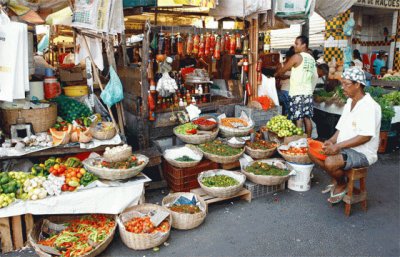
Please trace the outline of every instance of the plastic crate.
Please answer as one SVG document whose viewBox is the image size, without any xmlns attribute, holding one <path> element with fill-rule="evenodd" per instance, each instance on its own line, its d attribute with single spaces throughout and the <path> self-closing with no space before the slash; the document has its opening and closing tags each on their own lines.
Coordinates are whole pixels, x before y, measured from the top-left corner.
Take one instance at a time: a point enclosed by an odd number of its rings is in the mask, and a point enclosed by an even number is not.
<svg viewBox="0 0 400 257">
<path fill-rule="evenodd" d="M 268 186 L 256 184 L 250 181 L 246 181 L 244 184 L 244 188 L 248 189 L 251 193 L 252 195 L 252 199 L 268 195 L 272 194 L 285 189 L 285 182 L 279 185 L 272 186 Z"/>
<path fill-rule="evenodd" d="M 218 164 L 208 160 L 204 160 L 200 162 L 197 166 L 189 168 L 177 168 L 171 165 L 167 161 L 163 160 L 163 169 L 164 177 L 166 178 L 168 185 L 172 190 L 177 192 L 182 191 L 189 191 L 200 186 L 197 181 L 198 174 L 204 171 L 215 169 L 218 169 Z"/>
</svg>

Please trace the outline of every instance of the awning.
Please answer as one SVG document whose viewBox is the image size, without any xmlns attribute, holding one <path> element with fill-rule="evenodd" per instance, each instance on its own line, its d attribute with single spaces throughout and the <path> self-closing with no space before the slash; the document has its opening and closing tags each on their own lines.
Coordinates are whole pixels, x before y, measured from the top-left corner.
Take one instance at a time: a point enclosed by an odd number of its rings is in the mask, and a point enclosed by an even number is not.
<svg viewBox="0 0 400 257">
<path fill-rule="evenodd" d="M 326 20 L 329 20 L 333 18 L 339 14 L 344 12 L 350 8 L 357 0 L 316 0 L 315 11 Z"/>
</svg>

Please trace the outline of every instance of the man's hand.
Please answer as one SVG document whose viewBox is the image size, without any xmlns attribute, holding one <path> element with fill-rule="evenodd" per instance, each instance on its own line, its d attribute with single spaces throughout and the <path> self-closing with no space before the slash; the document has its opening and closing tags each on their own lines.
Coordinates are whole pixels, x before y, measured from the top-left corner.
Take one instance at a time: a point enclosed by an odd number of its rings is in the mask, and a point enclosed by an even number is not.
<svg viewBox="0 0 400 257">
<path fill-rule="evenodd" d="M 323 146 L 324 153 L 327 155 L 335 155 L 339 153 L 340 153 L 341 148 L 340 147 L 338 144 L 333 144 L 332 142 L 328 141 L 326 141 Z"/>
</svg>

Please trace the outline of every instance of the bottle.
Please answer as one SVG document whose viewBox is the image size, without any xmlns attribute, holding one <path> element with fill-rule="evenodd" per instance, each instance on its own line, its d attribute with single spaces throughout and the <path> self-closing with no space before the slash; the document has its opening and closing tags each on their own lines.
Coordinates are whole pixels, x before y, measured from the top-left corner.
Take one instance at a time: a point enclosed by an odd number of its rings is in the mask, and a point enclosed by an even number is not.
<svg viewBox="0 0 400 257">
<path fill-rule="evenodd" d="M 165 52 L 165 37 L 163 32 L 161 32 L 159 33 L 158 44 L 158 54 L 164 54 Z"/>
<path fill-rule="evenodd" d="M 237 31 L 235 36 L 236 38 L 236 46 L 235 51 L 236 53 L 240 53 L 242 49 L 242 47 L 241 36 L 239 32 Z"/>
<path fill-rule="evenodd" d="M 225 51 L 229 53 L 230 49 L 230 37 L 229 32 L 226 32 L 225 37 Z"/>
<path fill-rule="evenodd" d="M 185 108 L 188 104 L 186 99 L 185 98 L 183 103 L 184 105 Z"/>
<path fill-rule="evenodd" d="M 249 65 L 247 57 L 244 57 L 243 60 L 243 70 L 244 72 L 248 72 L 249 70 Z"/>
<path fill-rule="evenodd" d="M 171 34 L 170 39 L 170 45 L 171 43 L 170 49 L 171 55 L 176 55 L 177 51 L 176 38 L 174 34 Z"/>
<path fill-rule="evenodd" d="M 198 94 L 201 95 L 203 94 L 203 89 L 201 83 L 198 88 Z"/>
<path fill-rule="evenodd" d="M 177 107 L 179 106 L 179 99 L 177 95 L 178 94 L 174 94 L 174 106 Z"/>
<path fill-rule="evenodd" d="M 184 107 L 184 103 L 182 98 L 180 98 L 179 105 L 179 107 Z"/>
<path fill-rule="evenodd" d="M 197 94 L 195 95 L 199 94 L 199 92 L 198 87 L 194 86 L 195 90 L 195 93 L 193 94 Z"/>
<path fill-rule="evenodd" d="M 248 35 L 244 35 L 243 44 L 243 49 L 242 53 L 244 54 L 248 54 L 249 42 L 249 40 Z"/>
<path fill-rule="evenodd" d="M 171 40 L 169 35 L 166 35 L 164 41 L 165 39 L 165 52 L 166 56 L 169 56 L 171 53 Z"/>
<path fill-rule="evenodd" d="M 259 33 L 258 44 L 258 50 L 259 52 L 263 52 L 264 46 L 264 33 Z"/>
<path fill-rule="evenodd" d="M 204 87 L 204 93 L 208 94 L 209 92 L 209 87 L 207 83 Z"/>
<path fill-rule="evenodd" d="M 192 105 L 196 105 L 196 101 L 195 97 L 192 97 L 191 102 Z"/>
<path fill-rule="evenodd" d="M 189 90 L 187 90 L 186 95 L 186 101 L 189 102 L 190 102 L 191 96 Z"/>
</svg>

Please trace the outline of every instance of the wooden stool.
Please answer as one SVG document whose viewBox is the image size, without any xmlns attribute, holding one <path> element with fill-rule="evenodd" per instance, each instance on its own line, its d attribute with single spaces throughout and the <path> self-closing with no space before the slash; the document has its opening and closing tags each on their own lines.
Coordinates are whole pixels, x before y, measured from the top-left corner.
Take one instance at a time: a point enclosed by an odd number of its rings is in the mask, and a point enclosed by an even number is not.
<svg viewBox="0 0 400 257">
<path fill-rule="evenodd" d="M 362 168 L 354 168 L 346 172 L 346 175 L 348 179 L 347 188 L 347 193 L 343 200 L 345 203 L 345 212 L 346 216 L 350 216 L 351 205 L 357 203 L 361 202 L 362 207 L 364 211 L 367 211 L 367 195 L 366 186 L 367 166 Z M 355 181 L 359 180 L 360 188 L 354 187 Z"/>
</svg>

